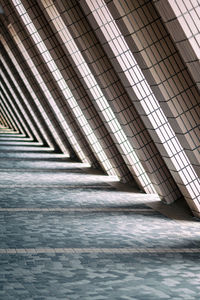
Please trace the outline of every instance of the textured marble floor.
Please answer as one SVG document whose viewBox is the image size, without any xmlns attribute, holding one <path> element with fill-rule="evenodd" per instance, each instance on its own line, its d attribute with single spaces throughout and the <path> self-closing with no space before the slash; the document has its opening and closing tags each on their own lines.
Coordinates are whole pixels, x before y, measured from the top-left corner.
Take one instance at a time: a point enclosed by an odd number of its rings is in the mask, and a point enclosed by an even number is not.
<svg viewBox="0 0 200 300">
<path fill-rule="evenodd" d="M 153 209 L 151 205 L 151 201 L 158 201 L 158 196 L 144 194 L 134 188 L 121 189 L 107 176 L 91 172 L 85 164 L 74 162 L 60 154 L 56 154 L 40 145 L 1 128 L 0 141 L 0 299 L 5 300 L 38 299 L 36 300 L 57 299 L 69 300 L 74 299 L 96 300 L 113 299 L 131 299 L 149 300 L 166 299 L 185 300 L 200 299 L 200 222 L 194 218 L 182 222 L 170 218 Z"/>
</svg>

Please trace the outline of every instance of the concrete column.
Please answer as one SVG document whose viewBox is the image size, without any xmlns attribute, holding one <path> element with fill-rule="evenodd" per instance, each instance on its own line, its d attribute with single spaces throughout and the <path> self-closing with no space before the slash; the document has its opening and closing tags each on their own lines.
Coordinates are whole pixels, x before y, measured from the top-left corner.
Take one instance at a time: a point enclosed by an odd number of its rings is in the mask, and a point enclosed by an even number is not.
<svg viewBox="0 0 200 300">
<path fill-rule="evenodd" d="M 4 77 L 3 79 L 2 75 L 6 76 L 3 74 L 2 65 L 1 67 L 1 72 L 0 77 L 1 85 L 0 89 L 1 91 L 2 97 L 4 104 L 15 123 L 19 132 L 24 135 L 31 139 L 33 139 L 33 137 L 27 125 L 26 121 L 24 117 L 19 109 L 15 100 L 15 98 L 13 98 L 12 91 L 7 85 L 4 79 L 7 79 Z"/>
<path fill-rule="evenodd" d="M 138 63 L 168 120 L 195 171 L 200 175 L 200 158 L 199 154 L 200 146 L 199 142 L 200 130 L 199 131 L 200 113 L 200 93 L 189 72 L 188 69 L 174 43 L 159 14 L 155 7 L 151 1 L 133 4 L 131 0 L 125 2 L 120 0 L 114 1 L 105 0 L 108 4 L 110 11 L 115 19 L 123 34 L 125 39 Z"/>
<path fill-rule="evenodd" d="M 200 33 L 200 17 L 199 19 L 200 11 L 200 7 L 198 1 L 189 1 L 185 0 L 181 1 L 157 0 L 153 0 L 154 4 L 160 15 L 164 24 L 169 32 L 182 58 L 187 66 L 194 81 L 200 91 L 200 45 L 199 41 Z"/>
<path fill-rule="evenodd" d="M 56 6 L 70 32 L 96 80 L 101 88 L 101 90 L 108 101 L 128 138 L 133 148 L 137 154 L 145 170 L 159 195 L 168 202 L 170 202 L 180 197 L 181 195 L 159 152 L 151 138 L 124 87 L 122 83 L 111 64 L 106 53 L 101 45 L 77 1 L 55 1 Z M 137 176 L 135 173 L 135 179 Z"/>
<path fill-rule="evenodd" d="M 119 0 L 115 1 L 106 0 L 107 6 L 112 16 L 116 21 L 130 49 L 142 71 L 162 110 L 164 118 L 168 121 L 161 126 L 167 134 L 159 134 L 159 140 L 155 134 L 154 139 L 158 145 L 160 140 L 163 144 L 165 149 L 159 149 L 172 175 L 196 217 L 200 215 L 200 196 L 199 163 L 200 159 L 199 152 L 199 116 L 200 112 L 199 99 L 199 93 L 197 87 L 192 78 L 173 41 L 152 1 L 143 2 L 123 1 Z M 157 125 L 156 131 L 161 130 Z M 153 114 L 156 114 L 154 110 Z"/>
<path fill-rule="evenodd" d="M 18 131 L 17 127 L 11 117 L 7 112 L 3 103 L 2 95 L 0 95 L 0 101 L 1 99 L 0 106 L 1 116 L 1 120 L 5 126 L 6 126 L 11 129 L 15 131 Z"/>
<path fill-rule="evenodd" d="M 21 68 L 19 63 L 17 62 L 16 57 L 17 56 L 21 57 L 21 53 L 16 53 L 18 49 L 15 45 L 10 45 L 12 46 L 9 49 L 8 45 L 3 37 L 1 39 L 4 44 L 3 47 L 7 47 L 2 49 L 2 54 L 9 68 L 13 75 L 16 79 L 19 86 L 23 94 L 26 99 L 26 103 L 28 110 L 31 106 L 32 117 L 34 118 L 36 127 L 38 132 L 39 132 L 42 139 L 43 144 L 55 149 L 56 151 L 60 151 L 56 141 L 53 136 L 40 111 L 37 106 L 28 89 L 28 88 L 21 77 L 23 75 L 24 77 L 24 74 Z M 12 43 L 12 41 L 7 32 L 6 34 L 6 36 L 9 42 Z M 16 50 L 14 52 L 14 55 L 10 49 L 11 48 Z M 14 61 L 11 60 L 13 59 Z"/>
<path fill-rule="evenodd" d="M 8 71 L 10 72 L 10 68 L 9 70 L 6 70 L 6 67 L 5 62 L 3 57 L 0 63 L 2 70 L 3 70 L 7 80 L 10 88 L 9 87 L 10 92 L 12 89 L 12 97 L 15 101 L 16 106 L 17 108 L 20 112 L 26 125 L 26 126 L 31 134 L 33 140 L 41 143 L 42 142 L 41 135 L 39 135 L 36 129 L 37 129 L 37 127 L 31 114 L 26 105 L 26 104 L 23 99 L 21 94 L 20 94 L 19 90 L 16 85 L 17 83 L 17 81 L 14 82 L 14 77 L 12 78 L 9 76 L 13 74 L 8 74 Z"/>
<path fill-rule="evenodd" d="M 35 14 L 36 18 L 41 20 L 43 27 L 46 28 L 47 24 L 51 26 L 52 30 L 48 27 L 48 33 L 46 29 L 45 32 L 46 39 L 43 40 L 54 58 L 57 65 L 62 75 L 65 80 L 78 104 L 81 109 L 84 116 L 91 127 L 101 146 L 103 150 L 106 154 L 115 172 L 120 179 L 124 182 L 130 182 L 134 180 L 120 153 L 109 132 L 100 117 L 99 113 L 94 105 L 93 100 L 89 97 L 81 80 L 76 72 L 77 68 L 74 65 L 66 48 L 63 41 L 60 39 L 59 34 L 49 16 L 46 10 L 44 10 L 43 2 L 39 2 L 41 9 L 37 8 L 33 5 L 32 9 L 34 9 Z M 43 28 L 38 28 L 39 32 L 43 34 Z M 30 8 L 28 13 L 32 14 Z M 75 119 L 77 117 L 74 115 Z M 30 4 L 30 0 L 28 3 Z M 37 10 L 37 17 L 36 15 Z"/>
</svg>

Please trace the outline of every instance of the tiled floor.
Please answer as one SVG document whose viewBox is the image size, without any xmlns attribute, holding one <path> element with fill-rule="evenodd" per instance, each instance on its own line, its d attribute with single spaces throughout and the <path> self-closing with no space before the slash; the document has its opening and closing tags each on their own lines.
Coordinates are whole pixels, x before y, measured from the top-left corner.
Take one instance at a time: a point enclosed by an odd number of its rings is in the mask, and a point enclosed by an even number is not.
<svg viewBox="0 0 200 300">
<path fill-rule="evenodd" d="M 173 206 L 165 209 L 158 203 L 158 196 L 144 194 L 132 187 L 122 188 L 106 176 L 97 173 L 88 169 L 87 165 L 72 161 L 60 154 L 56 154 L 24 138 L 1 130 L 0 139 L 0 269 L 0 299 L 7 300 L 38 299 L 36 300 L 57 299 L 69 300 L 73 299 L 98 300 L 133 299 L 148 300 L 171 299 L 176 300 L 183 299 L 187 300 L 200 299 L 200 222 L 186 213 L 178 215 L 177 220 L 166 216 L 174 216 Z M 153 208 L 161 208 L 162 214 Z"/>
</svg>

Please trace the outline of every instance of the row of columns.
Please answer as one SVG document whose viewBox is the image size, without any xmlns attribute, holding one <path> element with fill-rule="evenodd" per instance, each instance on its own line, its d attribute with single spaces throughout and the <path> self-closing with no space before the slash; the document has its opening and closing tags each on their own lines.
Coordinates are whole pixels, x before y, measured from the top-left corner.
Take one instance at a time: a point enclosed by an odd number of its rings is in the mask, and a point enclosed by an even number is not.
<svg viewBox="0 0 200 300">
<path fill-rule="evenodd" d="M 1 1 L 5 15 L 1 17 L 1 59 L 3 87 L 2 91 L 1 116 L 2 123 L 13 127 L 34 138 L 65 153 L 71 157 L 86 162 L 95 167 L 103 169 L 108 175 L 117 175 L 121 181 L 135 184 L 148 193 L 157 192 L 163 201 L 170 203 L 184 196 L 195 216 L 199 216 L 200 202 L 198 191 L 199 175 L 198 129 L 199 95 L 198 87 L 176 47 L 157 9 L 157 2 L 147 1 L 143 3 L 128 1 L 78 1 L 24 0 L 22 1 Z M 112 41 L 106 40 L 105 28 L 109 22 L 115 23 L 121 31 L 118 37 L 123 38 L 134 57 L 136 66 L 143 74 L 150 92 L 149 96 L 139 97 L 123 72 L 111 44 L 118 36 L 114 36 Z M 143 103 L 151 105 L 150 100 L 156 98 L 160 112 L 166 116 L 163 124 L 171 128 L 173 141 L 177 142 L 180 150 L 170 155 L 167 150 L 167 142 L 160 137 L 151 121 L 151 115 L 145 111 Z M 29 30 L 25 26 L 16 4 L 21 3 L 46 47 L 44 52 L 52 58 L 48 63 L 38 46 Z M 175 164 L 175 158 L 181 159 L 180 152 L 185 155 L 188 169 L 192 170 L 193 176 L 189 184 L 183 180 L 182 174 Z M 70 96 L 66 98 L 66 91 L 56 80 L 48 65 L 52 60 L 56 68 L 70 92 Z M 95 18 L 100 8 L 107 12 L 110 19 L 99 24 Z M 110 122 L 106 117 L 105 108 L 100 108 L 103 100 L 113 114 Z M 15 109 L 9 101 L 8 96 L 13 100 L 15 96 L 23 105 L 25 115 L 22 114 L 22 109 L 15 99 Z M 123 138 L 120 144 L 119 135 L 112 125 L 114 119 Z M 93 86 L 100 91 L 96 98 L 92 92 Z M 86 64 L 88 69 L 85 77 L 81 70 Z M 12 115 L 14 110 L 19 112 L 16 120 Z M 68 38 L 61 37 L 66 27 Z M 86 132 L 86 126 L 91 129 L 91 135 Z M 80 55 L 80 61 L 76 60 L 75 53 Z M 172 63 L 175 59 L 176 68 L 172 69 Z M 8 82 L 12 92 L 8 92 Z M 81 125 L 81 117 L 84 121 L 85 125 Z M 92 133 L 97 140 L 92 140 Z M 78 118 L 76 111 L 81 112 Z M 94 77 L 94 83 L 89 83 Z M 75 101 L 72 106 L 72 96 Z M 130 150 L 124 150 L 129 145 Z M 157 56 L 158 49 L 162 49 Z M 189 141 L 193 137 L 193 144 Z M 131 158 L 135 156 L 135 161 Z"/>
</svg>

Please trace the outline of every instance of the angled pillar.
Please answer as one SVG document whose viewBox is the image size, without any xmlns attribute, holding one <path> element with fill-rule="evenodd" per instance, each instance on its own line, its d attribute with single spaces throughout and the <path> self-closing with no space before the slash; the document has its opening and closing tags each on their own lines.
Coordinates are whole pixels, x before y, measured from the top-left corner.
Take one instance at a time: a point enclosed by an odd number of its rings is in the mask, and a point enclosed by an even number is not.
<svg viewBox="0 0 200 300">
<path fill-rule="evenodd" d="M 56 117 L 42 89 L 37 80 L 39 76 L 39 74 L 37 78 L 33 73 L 33 66 L 30 70 L 30 66 L 26 63 L 32 61 L 29 55 L 27 59 L 28 54 L 25 49 L 18 36 L 14 36 L 15 42 L 19 48 L 17 54 L 16 58 L 21 67 L 23 66 L 23 71 L 29 84 L 27 88 L 28 88 L 31 93 L 32 97 L 34 96 L 34 102 L 36 102 L 38 108 L 42 114 L 45 119 L 47 125 L 53 134 L 56 141 L 63 153 L 70 155 L 70 157 L 75 158 L 77 157 L 74 151 L 69 143 L 67 138 L 65 134 L 61 128 L 59 122 Z M 10 49 L 14 51 L 16 50 L 16 44 L 12 47 L 15 47 Z M 23 36 L 23 30 L 20 26 L 20 32 Z"/>
<path fill-rule="evenodd" d="M 180 53 L 182 58 L 187 66 L 194 81 L 200 91 L 200 42 L 199 44 L 200 30 L 199 5 L 198 1 L 190 1 L 184 0 L 180 2 L 179 1 L 161 0 L 153 0 L 154 4 L 159 13 L 162 18 L 162 20 L 169 32 L 176 46 Z"/>
<path fill-rule="evenodd" d="M 1 83 L 0 87 L 1 97 L 3 101 L 4 106 L 7 110 L 8 114 L 10 115 L 16 126 L 16 130 L 23 135 L 28 137 L 28 138 L 32 139 L 32 137 L 29 133 L 24 123 L 18 110 L 15 105 L 13 99 L 12 101 L 12 96 L 5 82 L 1 76 L 0 74 L 0 79 Z"/>
<path fill-rule="evenodd" d="M 190 74 L 187 67 L 182 58 L 179 52 L 176 48 L 173 41 L 153 3 L 149 1 L 145 3 L 133 3 L 131 0 L 125 1 L 118 0 L 113 2 L 113 1 L 106 0 L 113 18 L 117 20 L 117 23 L 121 30 L 124 37 L 148 82 L 167 118 L 170 125 L 174 131 L 176 136 L 193 168 L 194 168 L 197 174 L 200 174 L 200 170 L 199 166 L 200 162 L 199 149 L 200 151 L 199 138 L 200 134 L 199 125 L 200 106 L 199 105 L 200 94 L 196 84 Z M 149 16 L 144 17 L 144 10 Z"/>
<path fill-rule="evenodd" d="M 30 121 L 32 125 L 31 127 L 34 129 L 34 133 L 37 140 L 44 145 L 53 148 L 53 144 L 50 143 L 46 134 L 44 134 L 44 130 L 31 107 L 28 100 L 26 99 L 30 99 L 31 96 L 28 92 L 27 94 L 23 93 L 23 89 L 24 87 L 26 91 L 27 90 L 24 83 L 16 69 L 15 66 L 9 57 L 3 45 L 0 42 L 1 48 L 2 61 L 6 69 L 13 81 L 17 90 L 17 95 L 19 92 L 20 96 L 20 101 L 27 114 Z"/>
<path fill-rule="evenodd" d="M 72 65 L 61 46 L 62 45 L 58 39 L 58 36 L 53 31 L 49 26 L 47 32 L 46 27 L 53 24 L 49 21 L 48 14 L 43 15 L 43 7 L 41 2 L 41 9 L 34 3 L 35 5 L 26 9 L 32 17 L 33 13 L 36 19 L 40 19 L 42 26 L 36 24 L 38 32 L 44 37 L 44 42 L 51 54 L 56 64 L 58 69 L 69 87 L 73 96 L 77 103 L 76 108 L 80 108 L 82 115 L 85 119 L 92 130 L 97 140 L 91 140 L 92 136 L 87 134 L 87 132 L 81 122 L 81 115 L 79 115 L 78 119 L 80 129 L 83 133 L 93 149 L 93 152 L 97 152 L 96 156 L 100 164 L 102 164 L 101 159 L 108 173 L 112 174 L 112 168 L 119 178 L 125 182 L 134 180 L 124 161 L 116 146 L 109 133 L 92 102 L 88 96 L 83 86 Z M 69 107 L 72 111 L 74 118 L 77 118 L 76 111 L 71 108 L 69 103 Z M 96 150 L 95 144 L 99 143 L 102 148 L 102 151 L 100 148 Z M 108 163 L 100 152 L 104 152 L 107 157 Z M 71 101 L 66 96 L 66 98 L 66 105 Z M 27 4 L 25 1 L 26 7 L 31 4 L 30 0 Z"/>
<path fill-rule="evenodd" d="M 10 127 L 9 127 L 8 123 L 7 123 L 5 118 L 4 117 L 4 113 L 3 115 L 2 111 L 0 106 L 0 126 L 7 128 L 12 128 Z"/>
<path fill-rule="evenodd" d="M 61 107 L 60 110 L 66 121 L 68 118 L 68 123 L 70 127 L 75 126 L 73 131 L 76 132 L 74 129 L 79 127 L 79 135 L 82 135 L 81 139 L 87 145 L 87 151 L 91 151 L 91 155 L 94 155 L 96 160 L 108 174 L 112 175 L 116 175 L 114 170 L 106 154 L 97 138 L 94 133 L 93 129 L 90 125 L 88 121 L 85 117 L 80 107 L 72 93 L 69 87 L 70 82 L 65 80 L 62 72 L 60 72 L 59 68 L 56 64 L 59 58 L 59 64 L 66 65 L 67 62 L 62 60 L 62 54 L 60 51 L 59 46 L 55 38 L 51 37 L 51 33 L 50 28 L 47 30 L 40 27 L 38 22 L 34 21 L 39 17 L 45 27 L 45 22 L 47 22 L 38 7 L 32 11 L 32 2 L 23 2 L 30 15 L 33 16 L 32 18 L 37 31 L 43 39 L 45 43 L 48 38 L 48 44 L 45 45 L 46 49 L 46 55 L 51 56 L 51 62 L 47 61 L 44 52 L 41 53 L 42 58 L 45 60 L 47 69 L 50 71 L 49 75 L 53 80 L 55 88 L 58 96 L 59 93 L 59 102 L 57 96 L 57 105 Z M 71 76 L 71 86 L 76 79 Z M 71 117 L 70 124 L 69 121 L 69 115 Z M 96 118 L 96 122 L 98 122 L 98 118 Z M 34 36 L 31 32 L 28 33 Z M 38 44 L 35 42 L 37 47 Z"/>
<path fill-rule="evenodd" d="M 81 8 L 78 1 L 55 1 L 56 6 L 70 32 L 76 44 L 88 65 L 97 82 L 101 88 L 102 93 L 108 101 L 113 111 L 139 158 L 146 173 L 149 177 L 159 195 L 164 198 L 166 202 L 170 202 L 182 196 L 181 195 L 177 186 L 150 136 L 133 104 L 118 76 L 111 64 L 106 53 L 96 36 Z"/>
<path fill-rule="evenodd" d="M 3 103 L 2 95 L 0 95 L 0 103 L 1 117 L 4 122 L 5 126 L 9 127 L 9 128 L 18 132 L 18 130 L 13 120 L 12 120 L 10 115 L 8 114 L 7 113 L 7 112 Z"/>
<path fill-rule="evenodd" d="M 44 110 L 38 99 L 43 99 L 44 95 L 40 91 L 39 87 L 38 87 L 35 79 L 29 67 L 23 57 L 17 46 L 11 37 L 8 30 L 7 31 L 2 23 L 2 30 L 1 41 L 7 52 L 7 58 L 10 57 L 10 60 L 6 60 L 10 68 L 14 73 L 19 84 L 32 110 L 39 121 L 41 125 L 40 129 L 47 142 L 50 147 L 55 149 L 55 151 L 62 151 L 66 153 L 70 152 L 70 156 L 74 158 L 76 157 L 73 151 L 70 147 L 67 149 L 64 147 L 62 142 L 59 138 L 55 129 L 56 124 L 54 124 L 54 120 L 50 121 L 48 114 L 48 106 L 46 105 Z M 37 94 L 37 89 L 39 90 Z M 4 54 L 5 52 L 1 53 Z"/>
<path fill-rule="evenodd" d="M 10 72 L 10 71 L 5 62 L 3 58 L 2 58 L 0 62 L 0 65 L 5 75 L 5 77 L 7 81 L 7 85 L 12 95 L 12 99 L 14 99 L 15 103 L 15 105 L 23 118 L 24 123 L 26 123 L 26 127 L 27 127 L 29 132 L 30 132 L 33 139 L 33 140 L 41 143 L 42 142 L 41 137 L 38 133 L 36 129 L 37 129 L 36 125 L 27 107 L 25 102 L 20 93 L 19 89 L 17 87 L 17 82 Z M 7 66 L 7 70 L 6 68 Z"/>
<path fill-rule="evenodd" d="M 145 77 L 146 81 L 144 88 L 153 92 L 154 98 L 149 103 L 148 98 L 143 102 L 144 110 L 148 111 L 150 123 L 154 130 L 150 133 L 154 140 L 158 145 L 159 149 L 172 175 L 192 210 L 195 215 L 199 216 L 200 208 L 200 196 L 199 192 L 200 184 L 199 175 L 200 171 L 199 166 L 199 137 L 200 133 L 198 129 L 200 108 L 199 103 L 199 92 L 186 66 L 174 44 L 170 35 L 166 29 L 158 12 L 151 1 L 144 2 L 120 1 L 122 0 L 112 1 L 106 0 L 107 6 L 111 15 L 116 22 L 137 63 Z M 151 109 L 152 101 L 157 105 Z M 159 147 L 160 142 L 164 147 L 163 149 Z"/>
<path fill-rule="evenodd" d="M 70 123 L 70 129 L 72 130 L 73 136 L 75 136 L 77 142 L 80 146 L 79 147 L 84 154 L 87 161 L 94 165 L 99 165 L 95 157 L 83 135 L 81 133 L 71 113 L 67 108 L 65 101 L 62 95 L 56 86 L 55 81 L 52 75 L 49 71 L 45 63 L 40 55 L 38 50 L 36 46 L 30 38 L 29 34 L 26 31 L 21 24 L 21 20 L 16 15 L 15 11 L 13 7 L 6 3 L 4 9 L 6 13 L 13 25 L 10 30 L 12 31 L 13 27 L 15 27 L 17 36 L 21 41 L 26 52 L 26 57 L 28 53 L 29 61 L 34 64 L 34 72 L 36 68 L 37 74 L 37 79 L 42 80 L 39 86 L 43 88 L 43 93 L 45 89 L 45 97 L 47 102 L 51 107 L 52 112 L 58 124 L 57 128 L 67 140 L 68 128 Z"/>
</svg>

